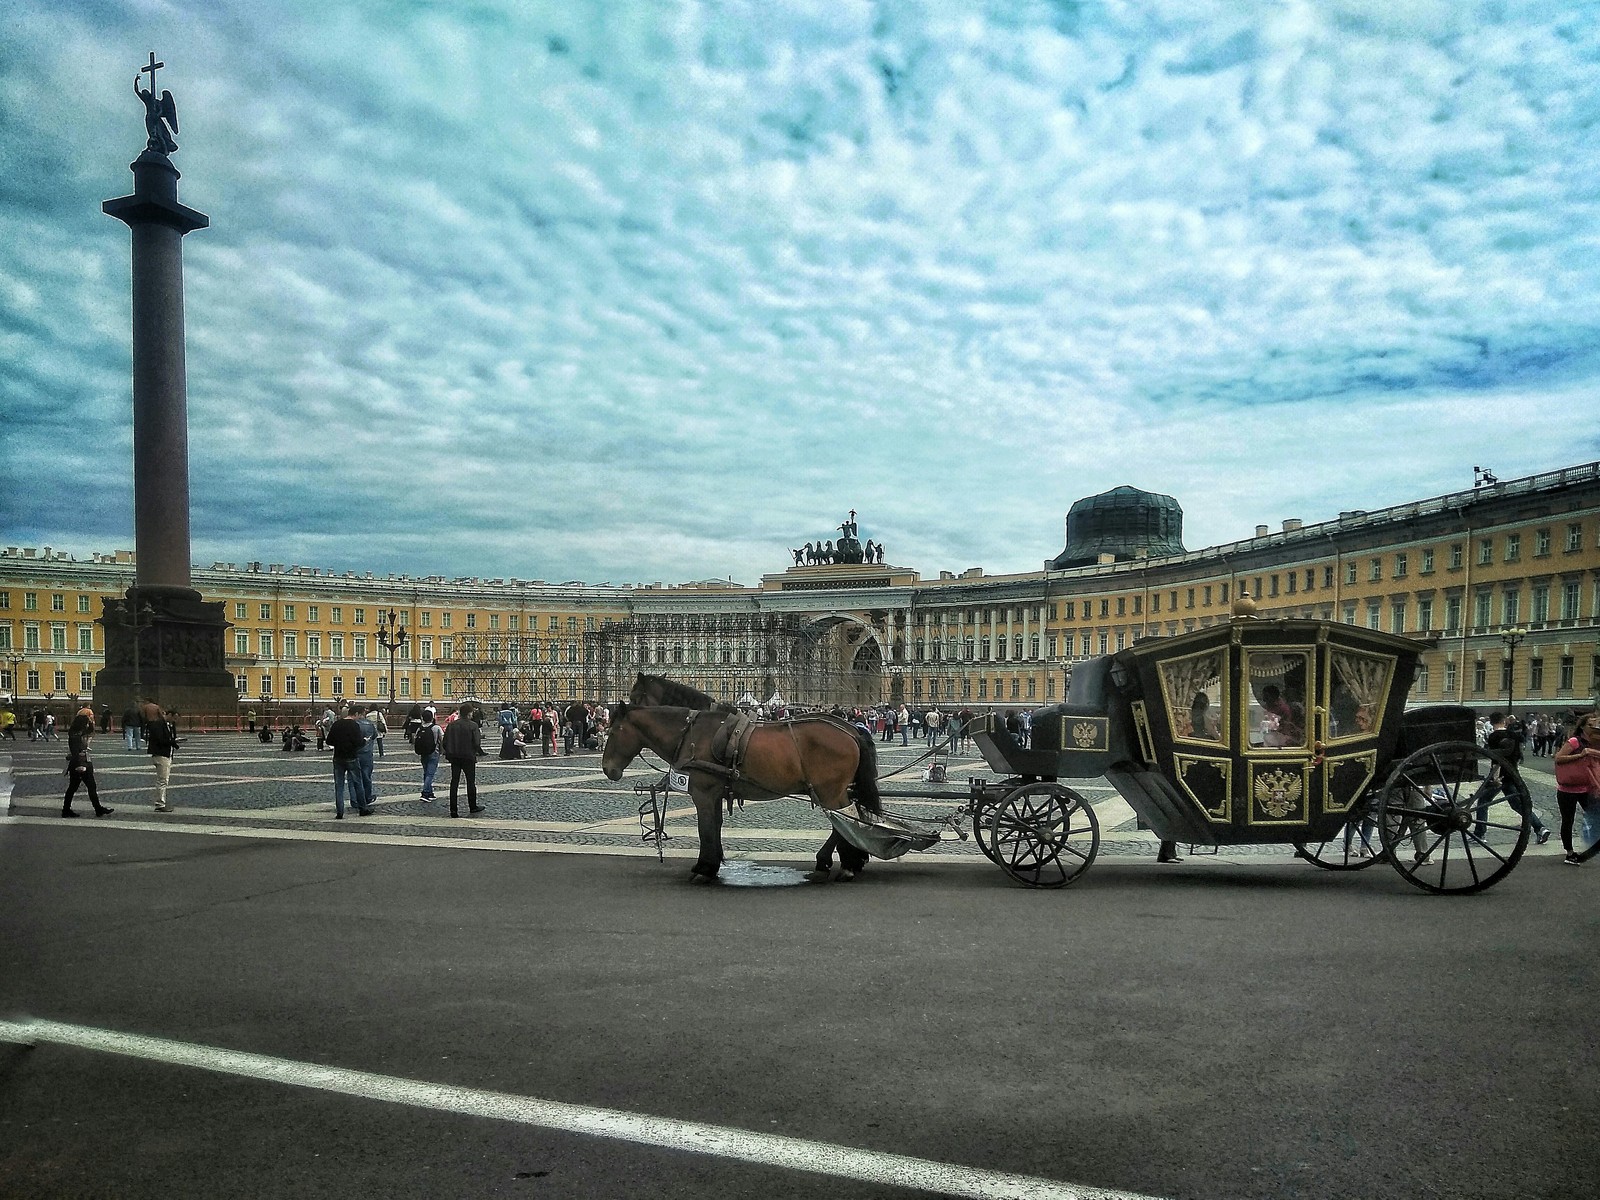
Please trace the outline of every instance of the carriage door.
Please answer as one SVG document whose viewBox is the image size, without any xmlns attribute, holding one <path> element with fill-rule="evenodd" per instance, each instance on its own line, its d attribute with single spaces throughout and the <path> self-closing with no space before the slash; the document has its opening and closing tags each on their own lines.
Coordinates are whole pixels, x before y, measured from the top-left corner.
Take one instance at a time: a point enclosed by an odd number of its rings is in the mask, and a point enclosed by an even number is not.
<svg viewBox="0 0 1600 1200">
<path fill-rule="evenodd" d="M 1347 814 L 1374 783 L 1379 759 L 1379 741 L 1393 697 L 1396 657 L 1333 645 L 1324 648 L 1328 664 L 1325 676 L 1327 699 L 1321 718 L 1322 726 L 1317 735 L 1324 744 L 1324 791 L 1320 799 L 1323 814 Z"/>
<path fill-rule="evenodd" d="M 1244 777 L 1235 791 L 1241 805 L 1233 823 L 1242 837 L 1286 836 L 1313 820 L 1320 806 L 1322 778 L 1321 758 L 1313 753 L 1313 726 L 1319 696 L 1318 649 L 1315 645 L 1288 646 L 1246 646 L 1241 649 L 1239 710 L 1241 755 Z"/>
<path fill-rule="evenodd" d="M 1208 825 L 1215 829 L 1232 825 L 1234 804 L 1232 795 L 1233 759 L 1229 744 L 1235 723 L 1230 717 L 1229 696 L 1228 647 L 1216 645 L 1202 651 L 1160 661 L 1157 669 L 1167 728 L 1172 732 L 1172 778 Z"/>
</svg>

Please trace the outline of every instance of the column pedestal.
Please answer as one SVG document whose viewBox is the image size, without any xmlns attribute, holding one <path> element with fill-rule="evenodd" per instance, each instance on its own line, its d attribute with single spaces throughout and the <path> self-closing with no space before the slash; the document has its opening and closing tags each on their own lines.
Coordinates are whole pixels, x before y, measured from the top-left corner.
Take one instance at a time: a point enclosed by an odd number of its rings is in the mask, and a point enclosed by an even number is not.
<svg viewBox="0 0 1600 1200">
<path fill-rule="evenodd" d="M 105 630 L 106 665 L 96 678 L 93 700 L 96 707 L 107 706 L 119 716 L 133 701 L 152 700 L 169 712 L 195 716 L 206 714 L 231 715 L 237 710 L 238 695 L 235 681 L 224 662 L 224 602 L 207 602 L 193 589 L 134 587 L 121 599 L 107 599 L 99 622 Z"/>
</svg>

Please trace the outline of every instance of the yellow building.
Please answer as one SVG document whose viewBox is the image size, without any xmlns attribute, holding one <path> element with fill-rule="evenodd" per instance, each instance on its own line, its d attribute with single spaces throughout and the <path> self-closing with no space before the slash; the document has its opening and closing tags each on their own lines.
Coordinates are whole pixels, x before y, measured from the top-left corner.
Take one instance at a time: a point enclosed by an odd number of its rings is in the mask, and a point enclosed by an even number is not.
<svg viewBox="0 0 1600 1200">
<path fill-rule="evenodd" d="M 394 701 L 618 699 L 640 669 L 674 676 L 728 700 L 781 694 L 791 703 L 875 702 L 1008 707 L 1058 700 L 1074 662 L 1126 647 L 1138 638 L 1171 635 L 1225 620 L 1242 591 L 1256 600 L 1260 617 L 1309 615 L 1431 640 L 1409 701 L 1552 711 L 1592 705 L 1600 677 L 1600 462 L 1372 511 L 1349 511 L 1311 525 L 1290 519 L 1235 542 L 1188 552 L 1166 534 L 1080 564 L 998 577 L 974 570 L 927 580 L 905 567 L 857 564 L 789 567 L 752 588 L 715 582 L 630 587 L 322 572 L 304 567 L 220 563 L 194 572 L 194 587 L 227 605 L 229 664 L 246 705 L 276 704 L 295 712 L 334 699 L 389 700 L 391 660 L 385 641 L 406 633 L 393 658 Z M 56 551 L 9 548 L 0 553 L 0 688 L 23 705 L 89 694 L 103 654 L 100 606 L 133 583 L 132 557 L 126 552 L 76 561 Z"/>
</svg>

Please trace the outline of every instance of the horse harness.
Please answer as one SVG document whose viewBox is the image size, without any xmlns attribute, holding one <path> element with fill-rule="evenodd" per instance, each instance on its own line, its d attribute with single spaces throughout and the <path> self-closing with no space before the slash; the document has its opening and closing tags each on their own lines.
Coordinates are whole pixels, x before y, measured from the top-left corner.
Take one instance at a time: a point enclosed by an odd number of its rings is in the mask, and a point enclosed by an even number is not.
<svg viewBox="0 0 1600 1200">
<path fill-rule="evenodd" d="M 736 798 L 742 808 L 745 797 L 738 792 L 738 785 L 744 778 L 745 758 L 749 742 L 759 723 L 754 717 L 739 711 L 720 713 L 699 710 L 689 712 L 684 733 L 671 756 L 671 772 L 687 776 L 696 772 L 719 777 L 724 781 L 723 799 L 730 814 Z M 801 781 L 814 805 L 819 801 L 805 775 L 804 758 L 793 730 L 794 720 L 781 722 L 793 742 L 801 769 Z M 717 717 L 716 724 L 697 732 L 696 727 L 708 717 Z M 700 753 L 701 740 L 709 733 L 709 739 L 703 758 Z"/>
</svg>

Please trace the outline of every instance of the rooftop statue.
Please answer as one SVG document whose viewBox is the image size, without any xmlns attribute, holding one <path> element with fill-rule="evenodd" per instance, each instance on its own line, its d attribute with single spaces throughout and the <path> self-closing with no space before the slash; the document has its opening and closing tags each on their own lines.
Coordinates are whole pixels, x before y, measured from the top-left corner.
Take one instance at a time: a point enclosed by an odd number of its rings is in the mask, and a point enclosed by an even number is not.
<svg viewBox="0 0 1600 1200">
<path fill-rule="evenodd" d="M 148 137 L 146 150 L 169 156 L 179 148 L 174 135 L 179 131 L 174 99 L 170 91 L 162 91 L 158 99 L 155 95 L 155 72 L 165 64 L 157 61 L 152 51 L 149 63 L 141 68 L 134 81 L 134 91 L 145 107 L 145 124 Z M 139 75 L 149 73 L 151 81 L 149 90 L 141 89 Z"/>
</svg>

